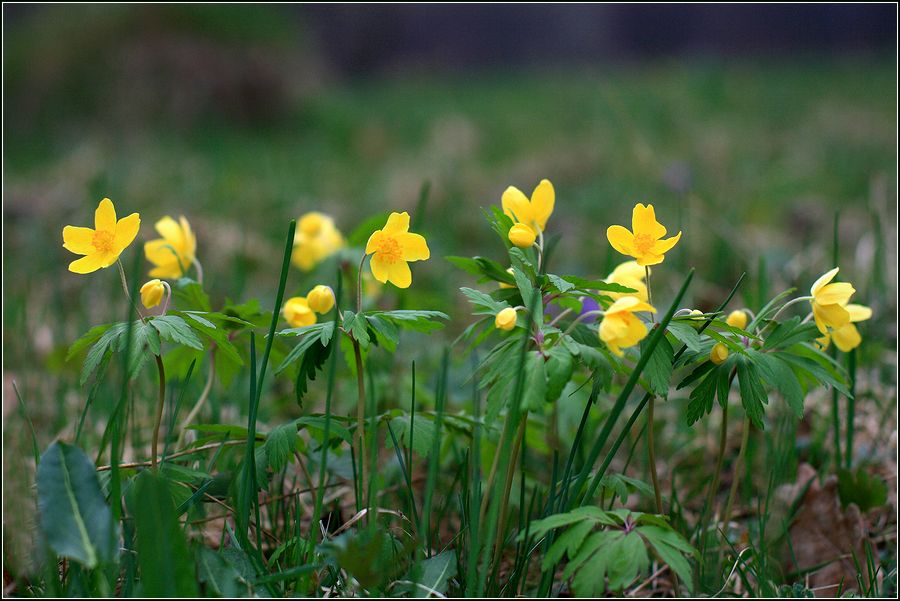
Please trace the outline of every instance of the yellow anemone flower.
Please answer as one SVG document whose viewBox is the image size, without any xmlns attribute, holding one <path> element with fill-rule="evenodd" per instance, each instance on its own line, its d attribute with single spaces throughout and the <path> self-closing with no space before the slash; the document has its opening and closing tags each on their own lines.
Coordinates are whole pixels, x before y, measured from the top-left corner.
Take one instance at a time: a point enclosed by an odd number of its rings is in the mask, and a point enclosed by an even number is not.
<svg viewBox="0 0 900 601">
<path fill-rule="evenodd" d="M 728 347 L 721 343 L 716 343 L 712 348 L 710 354 L 710 360 L 713 364 L 718 365 L 722 364 L 728 358 L 729 352 Z"/>
<path fill-rule="evenodd" d="M 334 220 L 329 216 L 322 213 L 313 211 L 305 214 L 299 219 L 295 235 L 292 256 L 292 262 L 303 271 L 310 271 L 319 263 L 339 250 L 346 244 L 339 230 L 335 227 Z"/>
<path fill-rule="evenodd" d="M 495 327 L 505 331 L 510 331 L 516 326 L 517 320 L 517 313 L 515 309 L 510 307 L 507 307 L 498 312 L 495 317 Z"/>
<path fill-rule="evenodd" d="M 292 297 L 285 302 L 282 311 L 285 319 L 290 326 L 296 328 L 315 324 L 317 320 L 316 316 L 305 297 Z"/>
<path fill-rule="evenodd" d="M 812 297 L 810 301 L 815 322 L 821 334 L 828 334 L 828 328 L 838 329 L 850 323 L 850 315 L 846 307 L 855 290 L 850 283 L 830 283 L 840 269 L 836 267 L 816 280 L 810 291 Z"/>
<path fill-rule="evenodd" d="M 308 305 L 314 312 L 322 314 L 326 313 L 331 310 L 335 304 L 335 295 L 331 287 L 324 285 L 317 285 L 308 293 L 307 297 Z"/>
<path fill-rule="evenodd" d="M 837 348 L 843 352 L 848 352 L 859 346 L 863 342 L 860 334 L 854 323 L 866 320 L 872 317 L 872 312 L 871 308 L 861 305 L 855 304 L 849 304 L 845 307 L 848 312 L 850 317 L 850 322 L 815 340 L 823 350 L 827 348 L 831 340 L 833 340 Z"/>
<path fill-rule="evenodd" d="M 383 283 L 390 282 L 400 288 L 408 288 L 411 283 L 411 273 L 408 262 L 427 260 L 431 255 L 424 236 L 408 232 L 410 216 L 407 212 L 399 213 L 394 212 L 389 217 L 384 228 L 376 231 L 369 237 L 364 253 L 373 255 L 370 261 L 370 268 L 375 279 Z"/>
<path fill-rule="evenodd" d="M 153 225 L 161 237 L 145 243 L 144 250 L 147 260 L 155 266 L 148 274 L 154 278 L 174 279 L 183 277 L 194 262 L 196 250 L 196 238 L 189 223 L 184 216 L 180 217 L 178 222 L 169 216 L 165 216 Z"/>
<path fill-rule="evenodd" d="M 536 233 L 545 229 L 546 224 L 554 209 L 555 201 L 555 192 L 553 186 L 549 180 L 543 179 L 534 190 L 530 201 L 518 188 L 511 186 L 502 193 L 501 204 L 504 212 L 518 223 L 528 226 Z"/>
<path fill-rule="evenodd" d="M 610 226 L 607 231 L 607 238 L 614 249 L 623 254 L 634 257 L 640 266 L 660 264 L 664 261 L 664 254 L 673 248 L 682 235 L 680 231 L 676 236 L 664 239 L 667 229 L 656 220 L 653 205 L 649 203 L 646 207 L 639 202 L 633 209 L 632 232 L 620 225 Z"/>
<path fill-rule="evenodd" d="M 748 316 L 746 312 L 741 310 L 734 310 L 726 317 L 726 323 L 730 326 L 745 330 L 748 322 Z"/>
<path fill-rule="evenodd" d="M 648 331 L 646 325 L 632 313 L 642 311 L 656 312 L 655 308 L 633 296 L 625 296 L 615 301 L 605 312 L 599 327 L 599 337 L 616 356 L 622 356 L 624 352 L 620 349 L 635 345 L 648 335 Z"/>
<path fill-rule="evenodd" d="M 143 305 L 148 309 L 159 305 L 165 293 L 165 287 L 159 279 L 152 279 L 143 284 L 140 290 L 140 294 Z"/>
<path fill-rule="evenodd" d="M 139 213 L 133 213 L 118 221 L 114 205 L 110 199 L 104 198 L 99 204 L 95 212 L 95 228 L 65 226 L 63 230 L 64 248 L 83 257 L 70 263 L 68 269 L 74 273 L 85 274 L 110 266 L 117 261 L 119 256 L 133 241 L 137 235 L 140 224 Z"/>
<path fill-rule="evenodd" d="M 634 296 L 641 300 L 646 302 L 648 298 L 646 285 L 644 281 L 646 274 L 645 267 L 641 266 L 635 261 L 627 261 L 617 265 L 605 280 L 609 283 L 615 283 L 636 290 L 636 293 L 624 293 L 606 292 L 611 298 L 616 299 L 626 296 Z"/>
</svg>

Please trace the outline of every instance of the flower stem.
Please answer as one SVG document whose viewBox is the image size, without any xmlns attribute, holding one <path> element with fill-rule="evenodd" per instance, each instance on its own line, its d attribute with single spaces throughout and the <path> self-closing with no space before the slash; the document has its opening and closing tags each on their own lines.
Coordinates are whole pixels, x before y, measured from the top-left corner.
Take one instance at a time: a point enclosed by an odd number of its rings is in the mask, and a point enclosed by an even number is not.
<svg viewBox="0 0 900 601">
<path fill-rule="evenodd" d="M 569 326 L 563 333 L 563 335 L 569 334 L 574 328 L 577 324 L 586 319 L 590 317 L 602 315 L 606 312 L 599 310 L 593 310 L 580 314 Z"/>
<path fill-rule="evenodd" d="M 204 272 L 201 263 L 194 257 L 193 262 L 197 276 L 197 281 L 202 287 L 204 276 Z"/>
<path fill-rule="evenodd" d="M 367 464 L 365 452 L 365 438 L 364 434 L 365 426 L 365 401 L 366 395 L 364 382 L 363 363 L 359 343 L 351 336 L 354 352 L 357 377 L 358 398 L 357 407 L 357 424 L 355 441 L 356 443 L 356 457 L 359 458 L 360 472 L 360 499 L 363 500 L 363 505 L 367 507 L 367 500 L 363 497 L 367 490 Z"/>
<path fill-rule="evenodd" d="M 126 278 L 124 268 L 120 259 L 117 259 L 117 264 L 122 286 L 124 292 L 128 301 L 135 309 L 140 319 L 145 319 L 139 308 L 134 302 L 129 291 L 129 289 Z"/>
<path fill-rule="evenodd" d="M 157 470 L 159 433 L 161 425 L 165 398 L 166 380 L 164 366 L 160 355 L 154 355 L 157 367 L 159 379 L 159 393 L 152 442 L 151 454 L 152 453 L 151 465 L 154 470 Z"/>
<path fill-rule="evenodd" d="M 751 426 L 749 417 L 745 417 L 742 426 L 742 438 L 739 453 L 735 465 L 732 482 L 725 510 L 722 516 L 723 524 L 726 528 L 731 519 L 731 514 L 735 497 L 736 497 L 747 447 L 749 438 L 749 434 Z"/>
<path fill-rule="evenodd" d="M 180 432 L 176 447 L 182 445 L 187 428 L 199 413 L 209 396 L 215 378 L 216 366 L 215 360 L 216 356 L 216 347 L 213 345 L 210 355 L 210 367 L 207 381 L 203 390 L 197 401 L 180 425 Z"/>
<path fill-rule="evenodd" d="M 504 544 L 504 539 L 503 534 L 505 527 L 509 504 L 508 501 L 512 483 L 518 463 L 519 454 L 521 450 L 524 437 L 527 420 L 527 410 L 521 417 L 515 437 L 514 445 L 511 456 L 508 463 L 503 495 L 500 507 L 500 516 L 497 524 L 497 528 L 495 540 L 494 567 L 498 564 Z"/>
<path fill-rule="evenodd" d="M 484 493 L 482 500 L 479 517 L 479 524 L 483 524 L 489 504 L 490 496 L 499 466 L 501 455 L 499 448 L 506 435 L 507 430 L 509 426 L 509 419 L 505 420 L 503 429 L 498 440 L 498 448 L 495 454 L 486 484 L 483 489 Z"/>
<path fill-rule="evenodd" d="M 648 404 L 647 432 L 648 440 L 648 455 L 651 479 L 654 491 L 657 514 L 662 514 L 663 510 L 661 494 L 658 479 L 654 446 L 654 417 L 655 395 L 651 395 Z"/>
<path fill-rule="evenodd" d="M 645 265 L 645 275 L 648 299 L 647 297 L 648 304 L 652 305 L 651 278 L 649 265 Z M 653 313 L 651 311 L 650 315 L 651 323 L 655 323 L 655 318 Z M 650 399 L 650 409 L 652 412 L 653 399 Z M 651 428 L 652 431 L 652 425 Z"/>
</svg>

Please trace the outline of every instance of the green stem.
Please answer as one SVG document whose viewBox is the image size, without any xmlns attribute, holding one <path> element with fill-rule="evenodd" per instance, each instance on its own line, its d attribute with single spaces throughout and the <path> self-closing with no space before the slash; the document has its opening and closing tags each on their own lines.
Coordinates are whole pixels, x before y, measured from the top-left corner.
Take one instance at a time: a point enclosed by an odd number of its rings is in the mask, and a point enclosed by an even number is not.
<svg viewBox="0 0 900 601">
<path fill-rule="evenodd" d="M 364 430 L 365 432 L 365 391 L 363 367 L 363 363 L 359 343 L 352 338 L 357 376 L 358 399 L 357 404 L 357 425 L 355 441 L 356 443 L 356 457 L 358 458 L 360 470 L 360 496 L 362 506 L 367 506 L 367 500 L 363 498 L 366 490 L 367 473 Z"/>
<path fill-rule="evenodd" d="M 737 492 L 741 476 L 741 473 L 748 444 L 751 425 L 749 417 L 745 417 L 742 426 L 742 439 L 738 457 L 735 463 L 733 478 L 725 510 L 722 516 L 722 521 L 726 528 L 731 519 L 733 505 Z"/>
<path fill-rule="evenodd" d="M 165 375 L 164 366 L 160 355 L 154 355 L 157 367 L 159 379 L 159 391 L 153 435 L 151 452 L 152 454 L 152 469 L 157 470 L 159 433 L 161 425 L 165 398 L 166 379 Z"/>
<path fill-rule="evenodd" d="M 498 441 L 498 445 L 485 487 L 479 514 L 479 523 L 483 524 L 489 504 L 490 496 L 498 470 L 501 457 L 500 447 L 507 434 L 510 420 L 506 419 Z"/>
<path fill-rule="evenodd" d="M 647 291 L 648 300 L 648 304 L 652 305 L 651 279 L 650 276 L 650 269 L 648 265 L 645 265 L 645 275 Z M 650 315 L 651 323 L 655 323 L 655 316 L 651 311 Z M 651 411 L 653 401 L 651 399 Z"/>
<path fill-rule="evenodd" d="M 855 412 L 856 375 L 857 349 L 852 349 L 847 355 L 849 386 L 850 395 L 847 396 L 847 414 L 846 433 L 845 460 L 847 469 L 852 468 Z"/>
<path fill-rule="evenodd" d="M 527 419 L 527 410 L 521 417 L 515 437 L 513 450 L 507 468 L 503 497 L 501 498 L 500 515 L 497 526 L 495 542 L 494 560 L 493 565 L 497 566 L 501 556 L 505 541 L 504 532 L 509 505 L 508 501 L 512 483 L 518 463 L 518 458 L 522 447 Z"/>
<path fill-rule="evenodd" d="M 657 514 L 662 514 L 663 510 L 661 494 L 658 479 L 654 446 L 654 417 L 655 395 L 651 395 L 648 406 L 647 437 L 648 435 L 648 453 L 650 474 L 654 492 Z"/>
</svg>

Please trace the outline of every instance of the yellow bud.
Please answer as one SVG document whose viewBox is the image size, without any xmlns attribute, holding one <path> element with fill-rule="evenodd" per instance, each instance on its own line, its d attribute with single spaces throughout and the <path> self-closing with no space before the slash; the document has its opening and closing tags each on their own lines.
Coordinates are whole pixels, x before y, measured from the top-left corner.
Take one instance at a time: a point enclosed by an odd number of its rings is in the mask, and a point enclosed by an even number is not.
<svg viewBox="0 0 900 601">
<path fill-rule="evenodd" d="M 310 308 L 307 299 L 303 297 L 292 297 L 286 301 L 282 309 L 285 319 L 291 327 L 295 328 L 312 325 L 316 323 L 316 315 Z"/>
<path fill-rule="evenodd" d="M 298 224 L 298 227 L 300 231 L 310 236 L 313 236 L 317 235 L 324 225 L 327 218 L 322 213 L 316 212 L 309 212 L 301 217 Z"/>
<path fill-rule="evenodd" d="M 511 243 L 520 248 L 527 248 L 532 246 L 536 239 L 536 234 L 534 230 L 528 226 L 520 223 L 517 223 L 509 230 L 508 237 Z"/>
<path fill-rule="evenodd" d="M 517 287 L 513 284 L 508 284 L 504 282 L 499 282 L 499 287 L 502 289 L 509 289 Z M 511 267 L 506 270 L 510 275 L 513 275 L 513 268 Z"/>
<path fill-rule="evenodd" d="M 152 279 L 144 284 L 140 289 L 140 294 L 143 305 L 147 308 L 152 308 L 159 305 L 165 293 L 165 287 L 159 279 Z"/>
<path fill-rule="evenodd" d="M 505 331 L 510 331 L 516 326 L 517 318 L 517 313 L 515 309 L 510 307 L 508 307 L 498 312 L 495 318 L 495 327 Z"/>
<path fill-rule="evenodd" d="M 335 303 L 335 296 L 331 287 L 324 285 L 317 285 L 307 294 L 307 300 L 309 308 L 316 313 L 324 314 L 331 310 Z"/>
<path fill-rule="evenodd" d="M 691 318 L 691 325 L 695 328 L 699 328 L 702 324 L 703 316 L 703 312 L 696 309 L 694 309 L 689 312 L 688 317 Z"/>
<path fill-rule="evenodd" d="M 726 319 L 726 323 L 731 326 L 741 329 L 745 329 L 747 325 L 748 321 L 747 313 L 741 310 L 735 310 L 730 313 Z"/>
<path fill-rule="evenodd" d="M 728 357 L 729 353 L 727 346 L 721 343 L 716 343 L 712 348 L 710 354 L 710 359 L 714 364 L 719 365 L 723 363 Z"/>
</svg>

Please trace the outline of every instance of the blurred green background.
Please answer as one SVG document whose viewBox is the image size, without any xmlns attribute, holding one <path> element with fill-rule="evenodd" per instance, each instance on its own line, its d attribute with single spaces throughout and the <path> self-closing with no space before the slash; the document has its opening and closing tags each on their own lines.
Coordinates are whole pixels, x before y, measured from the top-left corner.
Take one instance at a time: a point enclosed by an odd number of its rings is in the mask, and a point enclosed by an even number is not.
<svg viewBox="0 0 900 601">
<path fill-rule="evenodd" d="M 122 215 L 139 210 L 143 221 L 138 243 L 156 237 L 151 225 L 163 215 L 185 215 L 194 226 L 213 304 L 259 296 L 267 309 L 273 301 L 287 221 L 313 209 L 332 214 L 345 235 L 373 214 L 389 210 L 415 211 L 423 182 L 431 184 L 424 214 L 414 215 L 433 250 L 430 262 L 416 264 L 407 306 L 443 310 L 453 317 L 447 340 L 470 321 L 458 287 L 473 282 L 442 259 L 447 255 L 484 255 L 499 259 L 501 250 L 478 208 L 496 204 L 509 184 L 530 192 L 542 177 L 554 183 L 558 200 L 549 231 L 560 236 L 553 270 L 602 278 L 620 259 L 605 242 L 606 226 L 629 221 L 634 202 L 652 202 L 669 230 L 684 230 L 683 240 L 654 277 L 655 297 L 666 298 L 690 266 L 698 269 L 690 303 L 706 310 L 720 301 L 744 270 L 752 277 L 742 291 L 748 306 L 791 285 L 804 289 L 831 266 L 833 222 L 840 210 L 841 274 L 859 290 L 855 300 L 875 307 L 876 318 L 864 326 L 866 359 L 879 365 L 896 340 L 896 64 L 893 45 L 844 49 L 805 47 L 781 51 L 624 53 L 602 61 L 603 45 L 589 59 L 501 53 L 482 63 L 476 54 L 446 65 L 432 59 L 459 46 L 431 48 L 428 61 L 416 61 L 420 47 L 413 44 L 394 61 L 384 47 L 389 36 L 354 39 L 365 27 L 339 28 L 341 14 L 365 24 L 365 11 L 270 7 L 153 5 L 108 7 L 51 6 L 4 9 L 4 417 L 17 409 L 11 382 L 16 381 L 43 445 L 71 425 L 65 407 L 80 408 L 77 367 L 63 362 L 66 347 L 90 326 L 115 320 L 126 310 L 113 269 L 81 277 L 65 270 L 73 256 L 62 248 L 61 230 L 66 224 L 89 225 L 98 200 L 110 196 Z M 500 13 L 495 33 L 507 49 L 527 46 Z M 305 275 L 293 269 L 288 290 L 302 293 L 327 274 Z M 141 246 L 136 244 L 123 256 L 127 266 Z M 390 23 L 390 14 L 381 9 L 378 24 Z M 352 43 L 355 55 L 335 53 Z"/>
</svg>

